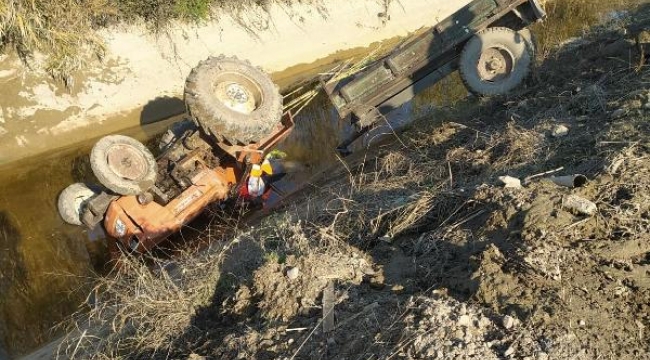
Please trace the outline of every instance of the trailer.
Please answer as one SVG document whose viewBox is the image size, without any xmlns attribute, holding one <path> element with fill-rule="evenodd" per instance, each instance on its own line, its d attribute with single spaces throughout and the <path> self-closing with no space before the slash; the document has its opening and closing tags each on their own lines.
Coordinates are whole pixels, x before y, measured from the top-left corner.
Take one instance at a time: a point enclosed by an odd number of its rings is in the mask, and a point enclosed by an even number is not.
<svg viewBox="0 0 650 360">
<path fill-rule="evenodd" d="M 528 75 L 534 61 L 535 45 L 529 26 L 546 18 L 546 13 L 538 0 L 474 0 L 427 31 L 397 47 L 388 55 L 376 61 L 358 73 L 343 78 L 321 77 L 321 83 L 341 119 L 350 119 L 358 132 L 348 141 L 348 145 L 389 113 L 453 72 L 459 69 L 463 81 L 469 90 L 478 95 L 486 96 L 506 94 L 521 84 Z"/>
</svg>

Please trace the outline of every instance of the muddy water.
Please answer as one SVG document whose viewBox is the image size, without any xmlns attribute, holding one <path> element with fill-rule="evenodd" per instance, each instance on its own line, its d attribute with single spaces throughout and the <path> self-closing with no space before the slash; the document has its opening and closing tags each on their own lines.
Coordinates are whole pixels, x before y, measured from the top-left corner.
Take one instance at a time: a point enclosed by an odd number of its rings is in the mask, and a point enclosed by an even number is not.
<svg viewBox="0 0 650 360">
<path fill-rule="evenodd" d="M 61 190 L 73 182 L 86 181 L 90 172 L 87 155 L 95 139 L 90 139 L 71 148 L 61 150 L 36 159 L 26 159 L 17 164 L 0 168 L 0 338 L 8 350 L 15 354 L 23 353 L 56 336 L 57 330 L 52 330 L 60 321 L 79 309 L 88 293 L 93 279 L 106 262 L 103 235 L 64 224 L 56 212 L 56 197 Z M 131 129 L 123 133 L 144 140 L 162 131 L 171 121 L 162 122 Z"/>
</svg>

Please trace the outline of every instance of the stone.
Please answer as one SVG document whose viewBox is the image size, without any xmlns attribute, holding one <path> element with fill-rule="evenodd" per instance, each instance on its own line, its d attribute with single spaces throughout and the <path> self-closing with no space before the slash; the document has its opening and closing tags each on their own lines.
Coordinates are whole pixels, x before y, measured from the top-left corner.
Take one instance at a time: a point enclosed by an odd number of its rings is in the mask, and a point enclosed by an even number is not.
<svg viewBox="0 0 650 360">
<path fill-rule="evenodd" d="M 553 129 L 551 133 L 552 136 L 556 138 L 563 137 L 569 134 L 569 129 L 567 126 L 563 125 L 556 125 Z"/>
<path fill-rule="evenodd" d="M 581 319 L 582 320 L 579 320 L 578 324 L 581 328 L 582 327 L 586 326 L 586 324 L 585 320 Z"/>
<path fill-rule="evenodd" d="M 517 178 L 509 176 L 501 176 L 497 179 L 503 184 L 505 188 L 513 188 L 518 189 L 522 187 L 521 182 L 521 180 Z"/>
<path fill-rule="evenodd" d="M 593 216 L 598 212 L 598 208 L 596 204 L 584 198 L 574 195 L 570 195 L 563 198 L 562 206 L 567 209 L 575 213 L 582 215 Z"/>
<path fill-rule="evenodd" d="M 621 108 L 616 110 L 611 113 L 611 118 L 614 119 L 618 119 L 626 115 L 627 114 L 627 110 L 623 108 Z"/>
<path fill-rule="evenodd" d="M 507 329 L 510 329 L 516 326 L 518 321 L 514 318 L 508 315 L 505 315 L 502 322 L 503 327 Z"/>
<path fill-rule="evenodd" d="M 467 305 L 465 303 L 461 303 L 459 310 L 459 314 L 462 315 L 466 315 L 467 313 Z"/>
<path fill-rule="evenodd" d="M 470 326 L 472 322 L 470 316 L 468 315 L 463 315 L 459 317 L 458 324 L 459 326 L 468 327 Z"/>
<path fill-rule="evenodd" d="M 292 267 L 287 270 L 286 275 L 290 280 L 294 280 L 298 278 L 300 274 L 300 272 L 298 268 L 296 267 Z"/>
</svg>

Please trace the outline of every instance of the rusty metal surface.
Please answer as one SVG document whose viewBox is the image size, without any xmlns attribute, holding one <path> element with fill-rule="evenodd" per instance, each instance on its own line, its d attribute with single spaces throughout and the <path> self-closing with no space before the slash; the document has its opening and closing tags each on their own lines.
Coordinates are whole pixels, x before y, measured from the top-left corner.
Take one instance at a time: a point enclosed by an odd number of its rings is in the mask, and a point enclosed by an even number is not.
<svg viewBox="0 0 650 360">
<path fill-rule="evenodd" d="M 205 169 L 192 178 L 192 184 L 181 194 L 164 206 L 154 202 L 146 204 L 140 204 L 136 196 L 124 196 L 113 202 L 107 211 L 104 224 L 108 234 L 122 242 L 124 246 L 131 247 L 130 240 L 134 237 L 138 239 L 140 245 L 134 250 L 142 252 L 150 250 L 168 236 L 180 230 L 182 226 L 200 214 L 207 205 L 213 202 L 226 199 L 229 193 L 229 180 L 220 172 L 210 169 Z M 122 235 L 116 232 L 116 224 L 119 219 L 126 227 L 126 232 Z"/>
<path fill-rule="evenodd" d="M 271 134 L 257 143 L 243 146 L 237 145 L 229 146 L 225 144 L 219 144 L 220 147 L 227 153 L 234 157 L 238 162 L 246 164 L 247 163 L 252 164 L 261 162 L 268 151 L 272 149 L 276 145 L 287 137 L 293 129 L 295 125 L 293 115 L 289 112 L 283 117 L 281 122 Z"/>
</svg>

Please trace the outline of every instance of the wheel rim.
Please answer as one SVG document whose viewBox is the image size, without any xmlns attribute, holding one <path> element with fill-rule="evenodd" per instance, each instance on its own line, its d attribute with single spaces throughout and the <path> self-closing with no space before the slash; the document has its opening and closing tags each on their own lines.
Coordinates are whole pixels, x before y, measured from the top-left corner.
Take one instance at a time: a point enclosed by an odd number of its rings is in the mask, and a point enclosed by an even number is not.
<svg viewBox="0 0 650 360">
<path fill-rule="evenodd" d="M 259 108 L 262 96 L 260 87 L 248 78 L 240 74 L 232 73 L 226 73 L 218 77 L 215 81 L 214 86 L 215 97 L 228 108 L 234 111 L 245 114 L 250 114 Z"/>
<path fill-rule="evenodd" d="M 498 82 L 507 78 L 510 76 L 514 68 L 515 59 L 511 52 L 504 48 L 500 47 L 492 47 L 483 51 L 480 56 L 477 67 L 479 75 L 482 81 L 489 82 Z"/>
<path fill-rule="evenodd" d="M 80 218 L 83 210 L 83 207 L 88 200 L 92 197 L 92 194 L 84 194 L 82 195 L 78 195 L 72 200 L 74 207 L 76 216 Z"/>
<path fill-rule="evenodd" d="M 117 176 L 129 180 L 138 180 L 144 177 L 147 172 L 147 162 L 143 154 L 136 148 L 130 145 L 124 144 L 115 144 L 107 149 L 106 156 L 108 166 Z"/>
</svg>

